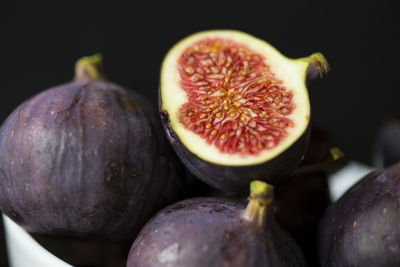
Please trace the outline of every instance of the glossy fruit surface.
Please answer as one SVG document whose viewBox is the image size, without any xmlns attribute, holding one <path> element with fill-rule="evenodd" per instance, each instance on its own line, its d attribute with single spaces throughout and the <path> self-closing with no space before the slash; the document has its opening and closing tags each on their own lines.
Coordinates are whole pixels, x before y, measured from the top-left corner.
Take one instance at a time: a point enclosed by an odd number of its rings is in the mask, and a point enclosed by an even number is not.
<svg viewBox="0 0 400 267">
<path fill-rule="evenodd" d="M 217 30 L 197 33 L 182 40 L 169 51 L 162 63 L 160 91 L 160 110 L 167 136 L 180 158 L 194 175 L 213 186 L 228 191 L 243 191 L 252 179 L 263 179 L 271 183 L 277 183 L 280 177 L 287 175 L 299 165 L 307 148 L 309 136 L 310 109 L 306 82 L 326 72 L 329 68 L 325 59 L 319 52 L 309 57 L 295 60 L 286 58 L 268 43 L 242 32 L 227 30 Z"/>
<path fill-rule="evenodd" d="M 399 163 L 390 167 L 370 173 L 350 189 L 336 202 L 329 207 L 322 220 L 319 226 L 319 256 L 321 266 L 370 266 L 372 265 L 377 267 L 400 266 L 400 229 L 399 225 L 400 221 L 400 208 L 399 204 L 400 194 L 400 165 Z"/>
<path fill-rule="evenodd" d="M 132 247 L 128 259 L 127 267 L 174 266 L 210 266 L 249 266 L 306 266 L 300 250 L 287 233 L 282 230 L 275 220 L 273 206 L 273 187 L 262 182 L 254 181 L 252 185 L 250 201 L 247 207 L 235 201 L 221 198 L 198 198 L 185 200 L 172 205 L 163 210 L 150 220 L 142 230 Z"/>
<path fill-rule="evenodd" d="M 180 178 L 179 173 L 180 167 L 164 136 L 156 113 L 145 100 L 136 94 L 102 78 L 100 70 L 100 56 L 84 57 L 77 62 L 75 81 L 45 90 L 18 106 L 2 125 L 0 131 L 0 207 L 2 211 L 30 232 L 44 234 L 119 239 L 123 239 L 134 236 L 149 217 L 179 193 Z"/>
</svg>

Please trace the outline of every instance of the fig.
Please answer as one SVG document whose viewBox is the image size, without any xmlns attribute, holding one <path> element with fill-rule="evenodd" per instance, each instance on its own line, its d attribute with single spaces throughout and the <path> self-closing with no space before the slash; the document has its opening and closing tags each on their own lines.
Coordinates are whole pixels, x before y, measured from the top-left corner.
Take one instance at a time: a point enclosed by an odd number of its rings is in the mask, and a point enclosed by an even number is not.
<svg viewBox="0 0 400 267">
<path fill-rule="evenodd" d="M 372 264 L 377 267 L 400 266 L 400 229 L 399 225 L 400 221 L 400 208 L 399 204 L 400 194 L 400 162 L 387 168 L 375 171 L 367 175 L 352 187 L 337 201 L 328 208 L 319 226 L 318 242 L 320 266 L 369 266 Z"/>
<path fill-rule="evenodd" d="M 300 165 L 293 173 L 293 175 L 308 174 L 314 172 L 320 172 L 329 175 L 337 171 L 345 166 L 349 162 L 345 155 L 342 151 L 336 144 L 330 135 L 323 129 L 316 125 L 312 125 L 309 145 L 305 154 L 303 160 Z"/>
<path fill-rule="evenodd" d="M 390 166 L 400 161 L 400 122 L 395 119 L 390 119 L 383 124 L 379 130 L 378 134 L 376 138 L 375 148 L 373 161 L 375 166 L 382 168 Z"/>
<path fill-rule="evenodd" d="M 75 79 L 71 82 L 48 89 L 29 99 L 23 103 L 12 112 L 0 128 L 0 208 L 4 213 L 31 233 L 84 238 L 122 240 L 135 235 L 147 220 L 157 211 L 175 199 L 179 193 L 182 182 L 180 174 L 182 167 L 165 137 L 157 112 L 151 108 L 148 102 L 138 95 L 104 79 L 101 70 L 101 55 L 89 56 L 77 61 Z"/>
<path fill-rule="evenodd" d="M 309 57 L 293 60 L 287 58 L 266 42 L 242 32 L 230 30 L 214 30 L 194 34 L 177 43 L 167 54 L 162 63 L 159 94 L 160 113 L 168 139 L 184 164 L 196 177 L 217 188 L 227 191 L 240 191 L 247 190 L 247 186 L 251 180 L 259 179 L 275 184 L 294 170 L 300 163 L 307 148 L 310 130 L 310 106 L 306 83 L 328 72 L 329 65 L 321 53 L 315 53 Z"/>
<path fill-rule="evenodd" d="M 276 188 L 276 198 L 278 206 L 277 217 L 278 222 L 290 232 L 295 231 L 304 232 L 306 231 L 300 230 L 317 224 L 325 209 L 330 202 L 328 183 L 328 175 L 346 165 L 347 161 L 344 154 L 335 144 L 329 134 L 317 126 L 313 125 L 311 129 L 311 135 L 309 145 L 303 161 L 297 169 L 283 182 Z"/>
<path fill-rule="evenodd" d="M 278 222 L 293 238 L 302 250 L 309 266 L 318 266 L 317 247 L 317 232 L 318 224 L 330 202 L 327 175 L 319 170 L 315 172 L 304 173 L 297 175 L 292 175 L 284 182 L 276 188 L 276 197 L 277 207 L 276 218 Z"/>
<path fill-rule="evenodd" d="M 251 267 L 266 266 L 306 266 L 303 255 L 297 245 L 275 220 L 273 186 L 257 180 L 251 183 L 249 202 L 247 206 L 237 201 L 220 198 L 194 198 L 181 201 L 166 208 L 154 216 L 144 227 L 133 244 L 128 257 L 127 267 L 184 266 L 199 267 L 228 266 L 232 267 L 241 266 Z"/>
<path fill-rule="evenodd" d="M 276 194 L 277 210 L 276 217 L 278 222 L 284 229 L 288 231 L 303 251 L 309 266 L 318 266 L 317 247 L 317 230 L 318 224 L 330 202 L 328 182 L 328 175 L 344 166 L 347 162 L 345 155 L 337 146 L 329 134 L 321 128 L 313 124 L 311 128 L 310 142 L 306 153 L 304 159 L 300 165 L 288 178 L 276 188 Z"/>
</svg>

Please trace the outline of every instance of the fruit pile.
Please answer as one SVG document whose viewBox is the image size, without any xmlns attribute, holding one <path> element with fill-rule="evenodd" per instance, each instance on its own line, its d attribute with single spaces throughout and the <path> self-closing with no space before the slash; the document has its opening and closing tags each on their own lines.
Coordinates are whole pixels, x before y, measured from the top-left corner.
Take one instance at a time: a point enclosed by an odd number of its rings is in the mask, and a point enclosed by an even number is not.
<svg viewBox="0 0 400 267">
<path fill-rule="evenodd" d="M 29 99 L 14 110 L 0 128 L 0 210 L 25 229 L 48 250 L 74 266 L 234 266 L 365 266 L 372 261 L 375 266 L 400 266 L 399 196 L 400 164 L 377 171 L 364 178 L 336 202 L 330 205 L 327 177 L 348 163 L 343 153 L 323 130 L 311 124 L 311 112 L 307 88 L 312 81 L 328 73 L 330 67 L 321 53 L 298 59 L 289 59 L 266 42 L 242 32 L 227 30 L 199 32 L 182 40 L 169 51 L 162 64 L 159 93 L 159 114 L 139 95 L 105 79 L 99 54 L 77 60 L 74 81 L 48 89 Z"/>
</svg>

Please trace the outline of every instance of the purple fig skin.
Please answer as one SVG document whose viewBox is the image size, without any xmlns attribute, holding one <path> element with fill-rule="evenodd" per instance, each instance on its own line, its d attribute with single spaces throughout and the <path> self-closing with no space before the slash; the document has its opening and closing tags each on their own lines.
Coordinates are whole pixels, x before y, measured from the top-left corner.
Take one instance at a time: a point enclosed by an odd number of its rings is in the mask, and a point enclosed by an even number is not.
<svg viewBox="0 0 400 267">
<path fill-rule="evenodd" d="M 313 123 L 311 129 L 310 144 L 303 160 L 299 167 L 292 173 L 288 179 L 276 187 L 276 200 L 278 207 L 276 215 L 277 221 L 284 229 L 288 231 L 303 251 L 309 266 L 318 266 L 317 247 L 317 232 L 318 224 L 330 202 L 328 179 L 328 175 L 344 166 L 347 162 L 345 155 L 336 147 L 334 142 L 328 133 Z"/>
<path fill-rule="evenodd" d="M 302 136 L 292 145 L 288 149 L 269 161 L 260 164 L 243 166 L 231 166 L 215 164 L 204 160 L 200 158 L 184 146 L 170 125 L 169 117 L 167 112 L 162 110 L 161 96 L 159 99 L 159 106 L 162 123 L 168 139 L 176 153 L 184 164 L 194 176 L 206 183 L 216 188 L 226 192 L 247 192 L 249 183 L 253 180 L 262 180 L 274 185 L 276 185 L 280 183 L 299 166 L 308 147 L 310 134 L 310 123 Z"/>
<path fill-rule="evenodd" d="M 281 226 L 290 233 L 293 238 L 302 250 L 307 260 L 308 266 L 318 266 L 317 247 L 317 232 L 318 224 L 330 202 L 328 183 L 328 178 L 324 172 L 318 172 L 303 173 L 299 175 L 292 175 L 288 180 L 281 184 L 276 189 L 276 200 L 278 207 L 276 214 L 276 219 Z"/>
<path fill-rule="evenodd" d="M 279 207 L 277 214 L 277 219 L 280 224 L 291 233 L 294 231 L 304 235 L 307 229 L 315 228 L 316 233 L 316 227 L 326 208 L 330 203 L 328 180 L 328 174 L 337 170 L 345 165 L 347 161 L 343 153 L 335 146 L 333 141 L 329 134 L 317 126 L 312 124 L 310 142 L 303 161 L 290 177 L 276 188 L 276 201 Z M 333 155 L 332 150 L 340 151 Z"/>
<path fill-rule="evenodd" d="M 168 207 L 160 212 L 149 221 L 139 234 L 130 251 L 128 258 L 127 267 L 143 267 L 168 266 L 181 267 L 185 266 L 198 267 L 214 267 L 226 266 L 233 267 L 244 266 L 248 267 L 271 266 L 306 266 L 302 253 L 292 239 L 279 227 L 274 218 L 273 205 L 267 206 L 266 215 L 263 227 L 255 222 L 250 222 L 240 217 L 246 206 L 231 200 L 215 198 L 196 198 L 182 201 Z"/>
<path fill-rule="evenodd" d="M 121 240 L 135 236 L 147 219 L 164 206 L 176 199 L 181 183 L 180 177 L 181 165 L 166 140 L 157 114 L 146 101 L 133 92 L 129 92 L 117 85 L 101 79 L 83 81 L 75 81 L 46 90 L 20 105 L 6 120 L 0 129 L 0 210 L 31 233 L 89 238 L 100 238 Z"/>
<path fill-rule="evenodd" d="M 400 123 L 397 119 L 392 119 L 385 122 L 380 129 L 378 134 L 376 140 L 375 148 L 373 161 L 375 166 L 379 168 L 382 168 L 390 166 L 400 161 Z"/>
<path fill-rule="evenodd" d="M 313 124 L 311 128 L 310 140 L 308 148 L 305 154 L 304 158 L 299 167 L 295 170 L 294 175 L 306 174 L 314 172 L 322 172 L 326 175 L 330 175 L 346 165 L 348 162 L 348 160 L 343 152 L 338 148 L 330 135 L 325 131 L 321 128 Z"/>
<path fill-rule="evenodd" d="M 321 266 L 358 266 L 363 267 L 372 265 L 377 267 L 400 266 L 400 207 L 399 203 L 400 195 L 400 163 L 399 163 L 388 168 L 370 173 L 350 189 L 336 202 L 329 207 L 319 225 L 319 257 Z"/>
</svg>

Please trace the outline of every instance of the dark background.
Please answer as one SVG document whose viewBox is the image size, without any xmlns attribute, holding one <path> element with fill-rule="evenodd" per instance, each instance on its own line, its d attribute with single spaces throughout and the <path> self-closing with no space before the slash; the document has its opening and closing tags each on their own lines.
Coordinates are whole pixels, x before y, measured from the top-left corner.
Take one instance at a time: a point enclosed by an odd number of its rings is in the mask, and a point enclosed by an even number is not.
<svg viewBox="0 0 400 267">
<path fill-rule="evenodd" d="M 399 99 L 400 95 L 398 57 L 399 42 L 398 13 L 393 1 L 319 1 L 315 0 L 279 1 L 214 1 L 94 1 L 64 2 L 20 1 L 0 6 L 0 123 L 22 101 L 44 89 L 73 79 L 74 61 L 82 56 L 100 52 L 104 55 L 104 63 L 108 78 L 147 97 L 156 108 L 160 64 L 167 50 L 176 42 L 187 35 L 200 30 L 226 28 L 245 31 L 269 42 L 286 55 L 293 58 L 306 56 L 319 50 L 327 57 L 332 69 L 331 75 L 315 84 L 310 90 L 313 122 L 328 130 L 349 158 L 371 165 L 374 138 L 380 125 L 387 117 L 400 117 Z M 3 260 L 5 252 L 4 245 L 0 245 L 0 266 L 6 266 Z"/>
</svg>

